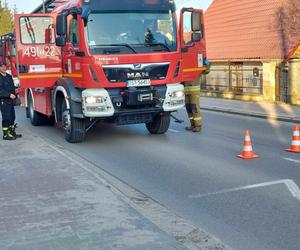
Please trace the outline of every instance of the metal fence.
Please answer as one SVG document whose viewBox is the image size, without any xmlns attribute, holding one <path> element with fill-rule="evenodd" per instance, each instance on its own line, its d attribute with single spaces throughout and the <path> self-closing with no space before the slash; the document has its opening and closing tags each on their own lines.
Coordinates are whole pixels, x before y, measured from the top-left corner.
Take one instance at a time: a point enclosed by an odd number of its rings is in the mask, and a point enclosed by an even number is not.
<svg viewBox="0 0 300 250">
<path fill-rule="evenodd" d="M 202 91 L 207 92 L 213 92 L 218 93 L 231 92 L 235 94 L 260 95 L 263 93 L 263 68 L 261 62 L 256 62 L 228 63 L 212 63 L 210 72 L 207 76 L 203 77 L 201 87 Z"/>
</svg>

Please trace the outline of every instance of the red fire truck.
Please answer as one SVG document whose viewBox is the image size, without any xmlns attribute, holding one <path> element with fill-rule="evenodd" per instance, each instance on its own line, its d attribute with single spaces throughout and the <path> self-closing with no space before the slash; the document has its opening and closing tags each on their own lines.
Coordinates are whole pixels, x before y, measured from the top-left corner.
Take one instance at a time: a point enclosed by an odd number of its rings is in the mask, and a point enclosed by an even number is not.
<svg viewBox="0 0 300 250">
<path fill-rule="evenodd" d="M 65 139 L 69 142 L 82 142 L 88 130 L 99 121 L 113 122 L 119 125 L 144 123 L 151 134 L 164 134 L 169 128 L 171 112 L 176 111 L 184 106 L 184 89 L 182 82 L 195 80 L 205 69 L 206 49 L 204 35 L 203 12 L 192 8 L 182 8 L 178 22 L 174 0 L 48 0 L 31 14 L 19 14 L 15 16 L 15 33 L 1 37 L 2 50 L 0 56 L 10 64 L 13 76 L 19 80 L 21 101 L 32 124 L 36 126 L 51 122 L 64 128 Z"/>
</svg>

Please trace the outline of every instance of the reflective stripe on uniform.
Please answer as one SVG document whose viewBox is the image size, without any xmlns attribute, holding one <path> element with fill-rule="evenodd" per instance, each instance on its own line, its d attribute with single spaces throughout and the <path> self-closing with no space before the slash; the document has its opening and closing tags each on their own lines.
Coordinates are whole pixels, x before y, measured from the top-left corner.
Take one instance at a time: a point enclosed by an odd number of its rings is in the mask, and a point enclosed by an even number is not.
<svg viewBox="0 0 300 250">
<path fill-rule="evenodd" d="M 193 88 L 199 88 L 199 90 L 201 86 L 199 85 L 193 85 L 191 86 L 187 86 L 183 87 L 186 89 Z"/>
<path fill-rule="evenodd" d="M 196 117 L 198 118 L 192 118 L 196 121 L 199 121 L 203 119 L 200 117 Z"/>
<path fill-rule="evenodd" d="M 185 89 L 184 89 L 186 93 L 193 92 L 200 92 L 200 86 L 198 87 L 185 87 Z"/>
</svg>

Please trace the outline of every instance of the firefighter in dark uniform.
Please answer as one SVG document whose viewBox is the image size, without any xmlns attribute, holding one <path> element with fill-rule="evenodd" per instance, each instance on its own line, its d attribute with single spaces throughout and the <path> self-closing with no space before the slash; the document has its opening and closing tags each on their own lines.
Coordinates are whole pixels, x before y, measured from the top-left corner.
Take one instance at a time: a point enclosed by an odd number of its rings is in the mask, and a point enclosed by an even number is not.
<svg viewBox="0 0 300 250">
<path fill-rule="evenodd" d="M 184 83 L 185 91 L 185 99 L 186 109 L 190 122 L 190 126 L 186 127 L 186 130 L 194 132 L 201 132 L 202 126 L 202 118 L 200 110 L 200 94 L 201 76 L 204 74 L 208 74 L 210 70 L 210 65 L 207 59 L 205 59 L 204 64 L 206 68 L 206 70 L 202 72 L 196 80 L 191 82 L 186 82 Z"/>
<path fill-rule="evenodd" d="M 6 140 L 14 140 L 19 137 L 21 137 L 21 135 L 16 133 L 15 115 L 14 104 L 14 103 L 16 99 L 16 95 L 15 88 L 12 76 L 10 74 L 6 73 L 7 67 L 6 69 L 6 65 L 4 62 L 0 62 L 0 104 L 2 117 L 2 121 L 3 139 Z"/>
</svg>

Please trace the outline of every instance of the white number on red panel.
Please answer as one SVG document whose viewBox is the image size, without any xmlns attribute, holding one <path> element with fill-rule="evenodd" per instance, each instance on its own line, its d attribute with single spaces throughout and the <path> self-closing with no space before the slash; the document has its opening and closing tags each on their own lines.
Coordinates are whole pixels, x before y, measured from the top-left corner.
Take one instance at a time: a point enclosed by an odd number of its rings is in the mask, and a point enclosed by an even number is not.
<svg viewBox="0 0 300 250">
<path fill-rule="evenodd" d="M 54 57 L 55 55 L 55 47 L 53 46 L 46 46 L 41 48 L 39 47 L 27 47 L 25 50 L 23 55 L 29 57 Z"/>
</svg>

